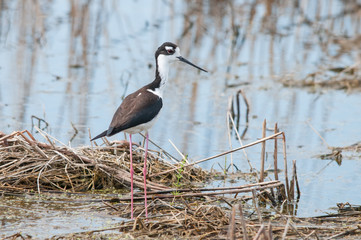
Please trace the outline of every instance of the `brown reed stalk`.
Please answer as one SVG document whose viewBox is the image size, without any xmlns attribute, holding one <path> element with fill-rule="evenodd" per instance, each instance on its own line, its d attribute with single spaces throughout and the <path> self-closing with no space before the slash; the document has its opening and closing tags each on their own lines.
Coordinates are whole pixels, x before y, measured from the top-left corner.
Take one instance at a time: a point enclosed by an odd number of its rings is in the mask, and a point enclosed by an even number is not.
<svg viewBox="0 0 361 240">
<path fill-rule="evenodd" d="M 289 191 L 290 192 L 289 186 L 288 175 L 287 164 L 286 147 L 286 138 L 284 132 L 280 132 L 282 133 L 283 149 L 284 165 L 285 177 L 286 187 L 287 197 L 290 202 L 291 200 L 290 195 Z"/>
<path fill-rule="evenodd" d="M 285 240 L 287 235 L 288 229 L 290 225 L 291 221 L 291 218 L 288 218 L 287 221 L 286 225 L 284 229 L 283 235 L 282 236 L 282 240 Z"/>
<path fill-rule="evenodd" d="M 273 239 L 272 228 L 271 221 L 269 221 L 268 228 L 268 238 L 271 240 Z"/>
<path fill-rule="evenodd" d="M 253 240 L 257 240 L 261 239 L 261 235 L 264 234 L 265 228 L 263 224 L 262 224 L 257 233 L 254 237 Z"/>
<path fill-rule="evenodd" d="M 261 212 L 260 214 L 260 210 L 257 204 L 258 201 L 256 201 L 256 197 L 257 197 L 255 190 L 256 189 L 252 189 L 252 197 L 254 208 L 256 209 L 258 218 L 260 223 L 262 223 L 263 222 Z"/>
<path fill-rule="evenodd" d="M 234 240 L 236 239 L 235 232 L 236 227 L 235 222 L 235 218 L 237 205 L 234 205 L 232 208 L 232 209 L 230 217 L 228 231 L 227 235 L 227 239 Z"/>
<path fill-rule="evenodd" d="M 241 221 L 243 235 L 243 239 L 245 240 L 248 240 L 248 236 L 247 232 L 246 225 L 243 213 L 242 204 L 240 203 L 238 204 L 239 208 L 240 215 Z"/>
<path fill-rule="evenodd" d="M 300 189 L 298 181 L 297 172 L 296 160 L 293 160 L 293 178 L 295 182 L 297 193 L 297 199 L 299 199 L 301 195 Z"/>
<path fill-rule="evenodd" d="M 260 177 L 259 182 L 263 182 L 264 180 L 264 168 L 265 156 L 265 152 L 266 142 L 264 141 L 260 144 L 262 145 L 261 154 L 261 160 Z M 264 119 L 262 126 L 262 138 L 265 138 L 266 136 L 266 119 Z"/>
<path fill-rule="evenodd" d="M 278 180 L 278 162 L 277 164 L 278 158 L 278 153 L 277 138 L 274 138 L 274 174 L 275 180 Z M 278 132 L 278 125 L 279 124 L 275 123 L 274 132 L 274 134 L 277 134 Z"/>
<path fill-rule="evenodd" d="M 235 125 L 234 120 L 230 114 L 227 115 L 230 116 L 226 119 L 229 120 L 231 120 L 233 127 L 234 130 L 236 134 L 238 140 L 241 146 L 243 146 L 244 145 L 242 141 L 242 137 L 239 134 L 236 124 Z M 253 169 L 253 167 L 251 163 L 249 158 L 248 157 L 246 152 L 245 149 L 242 149 L 242 150 L 251 170 Z M 227 124 L 229 124 L 229 123 L 227 120 Z M 231 135 L 229 134 L 228 134 L 229 136 Z M 230 125 L 229 128 L 230 130 Z"/>
<path fill-rule="evenodd" d="M 248 125 L 249 121 L 249 115 L 250 107 L 249 102 L 243 90 L 239 90 L 238 93 L 239 94 L 241 94 L 243 98 L 244 102 L 246 106 L 246 112 L 245 117 L 246 125 Z"/>
<path fill-rule="evenodd" d="M 289 191 L 290 199 L 293 200 L 294 200 L 295 186 L 295 160 L 293 160 L 292 169 L 292 175 L 290 183 L 290 193 Z"/>
</svg>

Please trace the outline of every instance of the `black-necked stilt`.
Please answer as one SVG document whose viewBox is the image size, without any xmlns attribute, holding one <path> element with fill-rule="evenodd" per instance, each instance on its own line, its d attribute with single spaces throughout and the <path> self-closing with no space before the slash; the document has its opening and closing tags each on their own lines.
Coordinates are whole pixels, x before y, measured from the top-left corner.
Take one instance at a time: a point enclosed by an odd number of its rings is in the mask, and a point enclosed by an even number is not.
<svg viewBox="0 0 361 240">
<path fill-rule="evenodd" d="M 131 185 L 131 217 L 133 220 L 133 178 L 132 149 L 132 134 L 139 133 L 145 131 L 146 133 L 146 139 L 144 167 L 143 171 L 144 181 L 145 207 L 145 211 L 146 217 L 148 217 L 147 210 L 146 179 L 147 167 L 148 135 L 148 131 L 153 125 L 163 105 L 162 99 L 164 87 L 168 79 L 169 65 L 171 63 L 179 60 L 188 64 L 205 72 L 207 71 L 193 64 L 181 56 L 179 47 L 175 44 L 168 42 L 164 42 L 155 53 L 156 67 L 155 80 L 149 84 L 129 95 L 125 98 L 115 113 L 108 129 L 92 139 L 90 141 L 106 136 L 111 136 L 122 131 L 123 131 L 129 134 L 130 152 L 130 163 Z"/>
</svg>

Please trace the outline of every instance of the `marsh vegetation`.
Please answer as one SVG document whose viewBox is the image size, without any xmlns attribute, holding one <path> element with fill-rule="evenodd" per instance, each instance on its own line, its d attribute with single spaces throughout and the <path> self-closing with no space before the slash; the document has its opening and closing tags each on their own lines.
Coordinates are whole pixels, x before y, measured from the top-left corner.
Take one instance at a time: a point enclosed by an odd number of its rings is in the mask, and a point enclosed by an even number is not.
<svg viewBox="0 0 361 240">
<path fill-rule="evenodd" d="M 111 1 L 72 1 L 50 0 L 18 1 L 2 0 L 0 5 L 0 147 L 1 237 L 9 239 L 44 238 L 84 238 L 139 237 L 230 238 L 287 238 L 302 239 L 360 237 L 360 146 L 361 6 L 358 0 L 287 1 L 257 0 L 239 1 Z M 154 79 L 154 50 L 164 41 L 177 42 L 184 56 L 209 70 L 210 74 L 206 75 L 191 71 L 186 66 L 174 65 L 165 95 L 164 109 L 157 123 L 151 131 L 153 151 L 149 174 L 152 218 L 147 221 L 142 217 L 142 203 L 136 206 L 137 220 L 129 222 L 127 146 L 121 133 L 96 146 L 89 142 L 90 136 L 104 129 L 123 97 Z M 136 172 L 140 178 L 143 136 L 135 137 Z"/>
</svg>

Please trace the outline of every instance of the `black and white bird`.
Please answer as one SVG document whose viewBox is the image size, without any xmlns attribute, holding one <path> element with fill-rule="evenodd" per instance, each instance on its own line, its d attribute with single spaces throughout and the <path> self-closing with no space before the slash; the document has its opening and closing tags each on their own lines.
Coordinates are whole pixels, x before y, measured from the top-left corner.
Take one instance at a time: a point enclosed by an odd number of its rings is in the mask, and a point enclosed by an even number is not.
<svg viewBox="0 0 361 240">
<path fill-rule="evenodd" d="M 207 71 L 193 64 L 181 56 L 179 47 L 175 44 L 170 42 L 165 42 L 159 47 L 155 53 L 156 66 L 155 77 L 154 81 L 127 96 L 118 108 L 115 113 L 108 129 L 90 140 L 92 141 L 105 136 L 111 136 L 122 131 L 129 134 L 130 160 L 131 188 L 131 217 L 133 220 L 133 175 L 134 173 L 132 159 L 132 134 L 143 132 L 145 132 L 146 137 L 146 141 L 144 163 L 143 173 L 144 179 L 145 211 L 146 217 L 148 217 L 147 206 L 146 183 L 147 164 L 148 138 L 148 131 L 154 124 L 163 106 L 163 94 L 164 88 L 168 79 L 168 75 L 170 64 L 177 61 L 181 61 L 190 65 L 202 71 L 207 72 Z"/>
</svg>

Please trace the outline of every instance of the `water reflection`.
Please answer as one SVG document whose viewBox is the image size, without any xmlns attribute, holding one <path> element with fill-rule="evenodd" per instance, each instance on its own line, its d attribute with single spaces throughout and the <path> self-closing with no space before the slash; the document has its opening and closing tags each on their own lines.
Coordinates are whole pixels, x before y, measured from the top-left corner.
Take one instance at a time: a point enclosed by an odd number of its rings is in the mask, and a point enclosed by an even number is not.
<svg viewBox="0 0 361 240">
<path fill-rule="evenodd" d="M 352 176 L 356 176 L 361 168 L 360 164 L 352 162 L 336 168 L 331 163 L 321 176 L 314 173 L 325 166 L 325 162 L 316 160 L 313 156 L 327 151 L 327 148 L 306 122 L 310 123 L 331 146 L 350 145 L 359 140 L 359 128 L 361 109 L 355 107 L 361 102 L 359 94 L 325 89 L 284 88 L 283 83 L 287 80 L 298 82 L 312 75 L 317 81 L 342 76 L 338 73 L 324 74 L 325 70 L 333 68 L 355 66 L 355 78 L 360 76 L 360 51 L 358 42 L 361 34 L 359 1 L 251 1 L 150 1 L 146 3 L 134 1 L 13 1 L 2 1 L 0 12 L 0 115 L 1 131 L 8 132 L 31 128 L 33 116 L 48 123 L 48 132 L 65 143 L 71 142 L 72 146 L 89 144 L 88 128 L 93 135 L 106 128 L 115 110 L 124 96 L 153 80 L 154 74 L 154 51 L 164 41 L 176 42 L 181 48 L 183 56 L 210 70 L 211 74 L 201 75 L 186 66 L 174 65 L 170 73 L 171 80 L 166 90 L 164 110 L 151 132 L 154 141 L 172 154 L 178 156 L 168 139 L 192 159 L 197 159 L 216 154 L 229 149 L 227 122 L 228 98 L 241 90 L 246 94 L 249 104 L 249 122 L 239 122 L 244 133 L 242 139 L 249 142 L 261 137 L 262 120 L 266 118 L 272 127 L 277 121 L 281 131 L 286 131 L 289 159 L 297 159 L 305 198 L 301 200 L 298 211 L 305 215 L 314 213 L 314 209 L 324 209 L 337 201 L 344 202 L 356 199 L 354 193 L 344 193 L 345 184 L 356 184 Z M 320 190 L 339 193 L 333 198 L 319 200 L 310 211 L 306 206 L 317 199 Z M 256 167 L 259 163 L 260 148 L 247 149 L 248 157 Z M 248 169 L 248 165 L 242 153 L 233 154 L 238 169 Z M 344 179 L 332 187 L 327 183 L 338 177 Z M 219 159 L 215 162 L 202 164 L 208 169 L 225 159 Z M 238 140 L 233 136 L 231 146 L 238 146 Z M 240 120 L 245 118 L 245 112 L 241 111 Z M 114 139 L 124 138 L 119 133 Z M 273 152 L 270 145 L 265 151 Z M 268 158 L 266 164 L 271 164 L 272 160 Z M 142 138 L 138 136 L 135 140 L 140 142 Z"/>
</svg>

